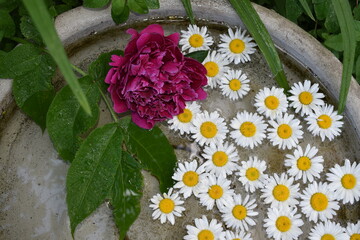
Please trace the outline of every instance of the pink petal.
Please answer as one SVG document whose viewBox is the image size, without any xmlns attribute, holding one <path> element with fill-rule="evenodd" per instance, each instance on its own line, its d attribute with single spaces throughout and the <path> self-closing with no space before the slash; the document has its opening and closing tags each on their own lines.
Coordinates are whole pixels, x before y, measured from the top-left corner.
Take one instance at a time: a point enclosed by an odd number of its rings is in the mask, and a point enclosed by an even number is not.
<svg viewBox="0 0 360 240">
<path fill-rule="evenodd" d="M 140 32 L 140 34 L 149 33 L 156 33 L 161 35 L 164 36 L 164 31 L 162 27 L 160 26 L 162 25 L 157 24 L 153 24 L 148 26 Z"/>
<path fill-rule="evenodd" d="M 175 43 L 177 45 L 178 45 L 180 38 L 180 34 L 178 33 L 174 33 L 166 37 L 168 39 Z"/>
<path fill-rule="evenodd" d="M 137 125 L 142 128 L 146 129 L 150 129 L 154 126 L 155 122 L 152 120 L 147 119 L 143 118 L 140 117 L 136 112 L 132 112 L 132 121 Z"/>
</svg>

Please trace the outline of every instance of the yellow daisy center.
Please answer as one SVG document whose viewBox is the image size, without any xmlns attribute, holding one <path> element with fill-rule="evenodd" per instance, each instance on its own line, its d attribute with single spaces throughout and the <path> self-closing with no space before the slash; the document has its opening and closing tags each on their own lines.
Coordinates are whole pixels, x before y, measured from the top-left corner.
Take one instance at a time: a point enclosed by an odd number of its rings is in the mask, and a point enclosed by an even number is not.
<svg viewBox="0 0 360 240">
<path fill-rule="evenodd" d="M 331 127 L 332 123 L 332 120 L 329 116 L 324 114 L 325 115 L 322 115 L 318 117 L 318 121 L 317 122 L 319 127 L 323 129 L 327 129 Z"/>
<path fill-rule="evenodd" d="M 350 240 L 360 240 L 360 234 L 356 233 L 354 235 L 353 233 L 350 237 Z"/>
<path fill-rule="evenodd" d="M 240 220 L 244 220 L 247 215 L 247 211 L 246 207 L 245 207 L 242 205 L 235 205 L 232 211 L 233 216 L 237 219 Z"/>
<path fill-rule="evenodd" d="M 341 179 L 342 186 L 346 189 L 353 189 L 356 185 L 357 181 L 356 177 L 352 174 L 345 174 Z"/>
<path fill-rule="evenodd" d="M 198 184 L 198 180 L 199 176 L 195 171 L 188 171 L 183 175 L 182 180 L 185 185 L 189 187 L 192 187 Z"/>
<path fill-rule="evenodd" d="M 241 88 L 242 84 L 240 80 L 236 79 L 232 79 L 229 83 L 229 86 L 232 91 L 237 91 Z"/>
<path fill-rule="evenodd" d="M 203 137 L 204 136 L 206 138 L 214 138 L 218 131 L 216 124 L 215 124 L 212 122 L 208 121 L 201 124 L 200 131 Z"/>
<path fill-rule="evenodd" d="M 250 181 L 254 181 L 258 179 L 260 175 L 260 173 L 258 169 L 254 167 L 251 167 L 246 170 L 246 175 L 245 175 Z"/>
<path fill-rule="evenodd" d="M 217 185 L 212 185 L 208 191 L 209 196 L 213 199 L 217 199 L 221 198 L 223 194 L 223 190 L 221 186 Z"/>
<path fill-rule="evenodd" d="M 336 238 L 331 234 L 324 234 L 321 238 L 321 240 L 336 240 Z"/>
<path fill-rule="evenodd" d="M 291 129 L 290 125 L 286 124 L 282 124 L 278 127 L 277 132 L 278 136 L 283 139 L 289 139 L 287 138 L 291 137 L 292 133 L 292 127 Z"/>
<path fill-rule="evenodd" d="M 256 127 L 254 123 L 250 122 L 245 122 L 241 124 L 240 129 L 241 134 L 246 137 L 251 137 L 255 135 L 256 131 Z"/>
<path fill-rule="evenodd" d="M 279 231 L 284 232 L 288 232 L 291 227 L 292 223 L 290 219 L 288 217 L 284 216 L 281 216 L 277 218 L 276 223 L 276 227 Z"/>
<path fill-rule="evenodd" d="M 217 63 L 210 61 L 204 64 L 205 69 L 206 67 L 207 73 L 206 75 L 209 77 L 215 77 L 219 72 L 219 67 Z"/>
<path fill-rule="evenodd" d="M 302 92 L 299 94 L 299 99 L 300 103 L 305 104 L 303 105 L 308 105 L 312 103 L 313 99 L 313 95 L 309 92 L 306 91 Z"/>
<path fill-rule="evenodd" d="M 298 169 L 303 170 L 301 171 L 306 171 L 310 169 L 312 164 L 312 163 L 309 157 L 305 156 L 300 157 L 297 161 L 297 165 Z"/>
<path fill-rule="evenodd" d="M 212 160 L 215 166 L 220 167 L 221 167 L 227 164 L 228 160 L 228 156 L 225 152 L 221 151 L 218 151 L 214 153 L 212 157 Z"/>
<path fill-rule="evenodd" d="M 233 238 L 235 239 L 231 239 L 234 240 L 242 240 L 239 238 Z"/>
<path fill-rule="evenodd" d="M 160 201 L 159 206 L 160 211 L 166 214 L 170 213 L 174 210 L 175 206 L 175 205 L 174 201 L 168 198 L 165 198 Z"/>
<path fill-rule="evenodd" d="M 184 112 L 180 114 L 177 116 L 180 122 L 185 123 L 189 123 L 192 119 L 193 115 L 191 111 L 188 109 L 184 109 Z"/>
<path fill-rule="evenodd" d="M 278 184 L 280 185 L 275 186 L 272 192 L 273 195 L 276 200 L 280 201 L 284 201 L 288 199 L 290 195 L 290 191 L 288 187 L 282 184 Z"/>
<path fill-rule="evenodd" d="M 192 47 L 197 48 L 202 46 L 204 42 L 204 38 L 199 34 L 193 34 L 189 39 L 189 43 L 191 46 Z"/>
<path fill-rule="evenodd" d="M 214 234 L 209 230 L 203 230 L 199 232 L 198 235 L 198 240 L 214 240 L 215 238 Z"/>
<path fill-rule="evenodd" d="M 243 41 L 239 39 L 234 39 L 230 42 L 229 47 L 230 51 L 236 54 L 242 53 L 243 52 L 245 48 L 245 44 L 244 41 Z"/>
<path fill-rule="evenodd" d="M 277 109 L 280 103 L 279 99 L 277 97 L 273 96 L 269 96 L 265 98 L 265 106 L 270 109 L 272 110 Z"/>
<path fill-rule="evenodd" d="M 322 193 L 316 193 L 311 196 L 310 203 L 312 208 L 317 211 L 322 211 L 326 209 L 328 205 L 328 199 L 326 195 Z"/>
</svg>

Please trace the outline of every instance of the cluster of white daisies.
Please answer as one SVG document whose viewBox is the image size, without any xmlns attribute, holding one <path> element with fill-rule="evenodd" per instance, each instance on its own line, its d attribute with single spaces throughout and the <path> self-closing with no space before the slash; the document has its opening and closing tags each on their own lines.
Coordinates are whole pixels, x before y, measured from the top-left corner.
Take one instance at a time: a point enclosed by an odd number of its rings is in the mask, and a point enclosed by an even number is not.
<svg viewBox="0 0 360 240">
<path fill-rule="evenodd" d="M 185 200 L 193 194 L 208 211 L 217 208 L 221 215 L 222 222 L 203 216 L 194 220 L 194 225 L 186 226 L 187 234 L 183 239 L 206 240 L 222 239 L 231 240 L 247 240 L 252 239 L 248 229 L 256 225 L 258 203 L 250 195 L 256 192 L 260 194 L 261 204 L 269 207 L 263 224 L 268 238 L 281 239 L 297 239 L 303 233 L 300 227 L 304 224 L 302 215 L 314 225 L 307 237 L 312 240 L 360 239 L 360 220 L 355 224 L 351 223 L 345 228 L 332 221 L 340 202 L 352 204 L 360 199 L 360 164 L 352 163 L 346 159 L 343 166 L 337 164 L 326 173 L 326 182 L 320 182 L 320 176 L 323 172 L 323 157 L 319 155 L 317 147 L 308 145 L 303 149 L 299 144 L 299 140 L 303 138 L 302 126 L 296 116 L 287 112 L 289 106 L 308 123 L 308 132 L 323 139 L 332 140 L 341 133 L 342 118 L 333 107 L 323 102 L 324 94 L 319 93 L 319 86 L 307 81 L 296 83 L 291 87 L 289 98 L 285 95 L 283 89 L 274 87 L 261 89 L 255 97 L 256 112 L 239 112 L 229 123 L 216 111 L 212 112 L 202 111 L 200 105 L 194 102 L 188 104 L 183 113 L 168 121 L 170 129 L 177 131 L 183 136 L 188 136 L 201 146 L 201 153 L 204 163 L 200 165 L 196 160 L 180 163 L 173 176 L 176 183 L 167 193 L 155 195 L 151 200 L 154 219 L 160 219 L 161 223 L 175 223 L 175 217 L 180 217 L 185 210 L 183 206 Z M 227 34 L 220 35 L 219 51 L 211 51 L 203 63 L 207 70 L 207 75 L 210 88 L 219 87 L 223 94 L 233 100 L 239 99 L 246 95 L 250 88 L 248 78 L 238 70 L 232 70 L 224 65 L 231 63 L 243 63 L 250 60 L 249 54 L 255 52 L 255 45 L 246 34 L 237 28 L 234 33 L 230 28 Z M 284 163 L 287 168 L 287 173 L 268 175 L 266 162 L 253 155 L 239 165 L 239 157 L 236 146 L 230 142 L 230 138 L 237 146 L 252 149 L 259 146 L 266 138 L 279 149 L 294 149 L 293 154 L 286 154 Z M 184 51 L 207 50 L 214 42 L 207 32 L 206 26 L 201 28 L 191 25 L 187 31 L 183 31 L 181 42 Z M 231 188 L 232 184 L 228 177 L 234 175 L 241 184 L 247 194 L 241 195 Z"/>
</svg>

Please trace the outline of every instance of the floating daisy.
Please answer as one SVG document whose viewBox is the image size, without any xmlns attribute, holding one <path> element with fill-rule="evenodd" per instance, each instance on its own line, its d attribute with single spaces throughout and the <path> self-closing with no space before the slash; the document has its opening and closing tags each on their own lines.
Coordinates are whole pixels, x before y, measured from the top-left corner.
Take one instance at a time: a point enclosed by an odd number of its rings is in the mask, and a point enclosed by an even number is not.
<svg viewBox="0 0 360 240">
<path fill-rule="evenodd" d="M 289 92 L 293 95 L 288 98 L 290 102 L 291 100 L 290 106 L 295 108 L 295 112 L 298 113 L 300 112 L 301 116 L 308 115 L 313 111 L 319 107 L 325 104 L 323 100 L 321 99 L 325 97 L 325 95 L 321 93 L 319 93 L 319 84 L 315 83 L 316 84 L 311 85 L 311 82 L 309 80 L 305 80 L 304 83 L 300 82 L 294 84 L 291 88 Z"/>
<path fill-rule="evenodd" d="M 276 240 L 288 240 L 297 239 L 302 234 L 302 230 L 299 228 L 304 224 L 301 218 L 301 214 L 296 214 L 297 210 L 296 208 L 289 210 L 283 210 L 285 209 L 280 210 L 276 208 L 269 208 L 268 212 L 267 217 L 264 221 L 264 226 L 266 229 L 267 236 Z"/>
<path fill-rule="evenodd" d="M 312 147 L 308 144 L 304 152 L 302 148 L 303 147 L 299 146 L 294 150 L 294 155 L 286 154 L 285 165 L 286 166 L 291 168 L 287 171 L 289 175 L 294 177 L 296 181 L 297 180 L 302 178 L 303 183 L 309 182 L 313 182 L 314 178 L 320 178 L 320 174 L 323 170 L 323 164 L 324 160 L 322 156 L 316 156 L 319 150 L 315 147 Z"/>
<path fill-rule="evenodd" d="M 275 118 L 283 113 L 287 111 L 288 103 L 286 96 L 283 91 L 285 91 L 281 88 L 277 88 L 273 87 L 270 89 L 266 87 L 265 88 L 261 90 L 256 94 L 255 99 L 255 103 L 254 105 L 259 113 L 264 115 L 267 117 L 272 119 Z"/>
<path fill-rule="evenodd" d="M 359 240 L 360 238 L 360 219 L 356 224 L 350 223 L 349 222 L 346 228 L 346 232 L 350 238 L 350 240 Z"/>
<path fill-rule="evenodd" d="M 327 137 L 331 141 L 336 136 L 340 135 L 341 131 L 340 127 L 341 128 L 343 124 L 343 116 L 339 115 L 337 111 L 334 111 L 334 106 L 326 104 L 325 105 L 317 109 L 312 113 L 305 119 L 309 125 L 308 130 L 315 136 L 320 136 L 323 142 Z"/>
<path fill-rule="evenodd" d="M 182 239 L 187 240 L 211 240 L 224 239 L 225 235 L 225 233 L 223 230 L 221 222 L 220 224 L 216 219 L 212 219 L 209 223 L 209 221 L 206 216 L 203 215 L 202 218 L 197 218 L 193 221 L 195 221 L 195 226 L 189 225 L 186 226 L 187 231 L 187 235 Z"/>
<path fill-rule="evenodd" d="M 345 162 L 344 166 L 340 166 L 337 164 L 329 170 L 331 172 L 326 174 L 328 182 L 332 182 L 329 185 L 330 188 L 335 190 L 335 195 L 337 196 L 337 200 L 342 200 L 343 204 L 348 203 L 352 204 L 356 201 L 359 201 L 360 195 L 360 164 L 355 163 L 354 161 L 352 165 L 349 160 L 345 158 Z"/>
<path fill-rule="evenodd" d="M 224 207 L 219 210 L 222 212 L 222 218 L 228 228 L 239 231 L 239 230 L 243 231 L 247 231 L 249 228 L 249 226 L 253 226 L 257 223 L 253 219 L 253 217 L 258 215 L 258 212 L 254 211 L 257 206 L 255 199 L 250 199 L 249 195 L 246 195 L 244 199 L 242 199 L 241 195 L 233 195 L 231 201 L 227 202 Z"/>
<path fill-rule="evenodd" d="M 248 93 L 250 89 L 249 84 L 250 81 L 245 74 L 243 74 L 241 70 L 229 70 L 221 79 L 220 86 L 221 92 L 224 96 L 229 97 L 230 100 L 237 100 L 242 98 Z"/>
<path fill-rule="evenodd" d="M 205 152 L 202 155 L 207 161 L 202 165 L 206 171 L 217 176 L 221 176 L 226 177 L 226 175 L 232 174 L 232 172 L 238 169 L 237 161 L 240 160 L 236 149 L 233 144 L 230 144 L 226 142 L 223 144 L 218 144 L 215 146 L 206 146 L 203 151 Z"/>
<path fill-rule="evenodd" d="M 339 223 L 335 223 L 330 221 L 325 221 L 324 223 L 320 222 L 312 228 L 308 238 L 310 240 L 349 240 L 349 238 L 342 227 L 341 227 Z"/>
<path fill-rule="evenodd" d="M 173 226 L 175 222 L 175 220 L 174 216 L 178 217 L 182 216 L 181 212 L 185 211 L 185 207 L 180 206 L 185 202 L 181 200 L 178 193 L 173 193 L 173 188 L 170 188 L 168 192 L 169 193 L 164 193 L 162 197 L 160 194 L 158 194 L 152 197 L 150 201 L 153 203 L 149 205 L 154 211 L 152 215 L 153 219 L 158 219 L 159 217 L 162 224 L 165 223 L 167 219 Z"/>
<path fill-rule="evenodd" d="M 199 194 L 200 203 L 204 206 L 206 206 L 206 210 L 212 210 L 216 202 L 218 209 L 221 209 L 227 202 L 231 201 L 234 190 L 229 188 L 231 187 L 230 186 L 231 182 L 225 178 L 221 176 L 217 178 L 213 175 L 208 175 L 208 177 L 207 181 L 204 185 L 204 191 L 200 193 Z"/>
<path fill-rule="evenodd" d="M 205 173 L 204 175 L 205 170 L 203 166 L 198 167 L 198 164 L 196 160 L 192 161 L 193 162 L 178 163 L 178 167 L 174 174 L 172 178 L 177 182 L 174 186 L 174 188 L 178 188 L 180 193 L 182 194 L 185 199 L 189 197 L 193 193 L 197 197 L 199 193 L 201 188 L 201 184 L 205 181 Z"/>
<path fill-rule="evenodd" d="M 221 34 L 220 37 L 221 42 L 219 45 L 219 50 L 223 55 L 224 57 L 229 58 L 230 61 L 235 63 L 235 64 L 247 62 L 251 60 L 249 55 L 253 54 L 257 50 L 254 48 L 258 45 L 251 41 L 254 40 L 246 34 L 246 30 L 242 31 L 241 32 L 241 28 L 236 28 L 235 32 L 229 28 L 228 30 L 228 34 Z"/>
<path fill-rule="evenodd" d="M 330 189 L 327 183 L 320 183 L 314 182 L 310 184 L 303 192 L 301 196 L 301 200 L 300 204 L 302 211 L 310 221 L 314 221 L 315 223 L 320 219 L 321 221 L 325 221 L 332 218 L 337 213 L 334 211 L 339 209 L 338 201 L 337 203 L 334 196 L 333 189 Z"/>
<path fill-rule="evenodd" d="M 231 138 L 235 140 L 236 144 L 243 147 L 249 147 L 252 149 L 262 143 L 263 140 L 266 136 L 265 132 L 266 132 L 267 125 L 264 121 L 262 116 L 260 116 L 256 113 L 249 113 L 245 111 L 237 113 L 236 117 L 232 119 L 230 125 L 234 130 L 230 134 Z"/>
<path fill-rule="evenodd" d="M 300 196 L 298 195 L 299 189 L 299 184 L 293 184 L 295 180 L 291 177 L 287 177 L 286 173 L 282 173 L 280 176 L 276 174 L 268 178 L 264 184 L 264 187 L 261 189 L 262 193 L 261 198 L 264 198 L 264 202 L 267 204 L 271 204 L 270 208 L 287 209 L 290 207 L 294 206 L 300 202 L 296 199 Z"/>
<path fill-rule="evenodd" d="M 239 179 L 239 180 L 244 186 L 246 191 L 249 192 L 249 190 L 252 194 L 256 189 L 262 188 L 265 180 L 266 180 L 268 176 L 264 172 L 266 169 L 266 162 L 262 160 L 260 160 L 255 156 L 250 156 L 248 161 L 243 161 L 241 162 L 242 164 L 238 173 Z"/>
<path fill-rule="evenodd" d="M 202 50 L 208 50 L 213 43 L 213 38 L 208 34 L 208 30 L 206 26 L 204 26 L 200 28 L 198 26 L 194 25 L 189 25 L 186 31 L 182 30 L 181 33 L 181 38 L 179 42 L 180 45 L 182 45 L 182 51 L 187 51 L 192 52 Z"/>
<path fill-rule="evenodd" d="M 197 117 L 193 121 L 193 125 L 190 129 L 191 134 L 192 132 L 192 137 L 198 144 L 202 146 L 207 145 L 216 146 L 216 144 L 222 143 L 225 138 L 228 131 L 224 118 L 220 117 L 219 113 L 216 111 L 209 113 L 205 110 L 203 113 L 197 114 Z"/>
<path fill-rule="evenodd" d="M 200 106 L 194 101 L 190 103 L 188 102 L 183 112 L 183 113 L 180 114 L 176 116 L 169 120 L 168 119 L 169 128 L 176 131 L 180 131 L 180 135 L 181 134 L 187 133 L 186 134 L 190 133 L 190 129 L 193 125 L 193 120 L 196 116 L 196 115 L 200 113 Z"/>
<path fill-rule="evenodd" d="M 299 139 L 303 139 L 303 134 L 302 127 L 299 120 L 294 118 L 294 115 L 289 114 L 285 113 L 284 116 L 279 116 L 274 120 L 270 120 L 269 123 L 273 128 L 268 128 L 268 138 L 273 146 L 278 146 L 279 149 L 290 149 L 297 146 L 299 142 Z"/>
<path fill-rule="evenodd" d="M 212 88 L 216 88 L 219 83 L 224 75 L 229 69 L 226 65 L 227 65 L 229 64 L 228 60 L 215 51 L 211 51 L 213 52 L 209 52 L 207 56 L 204 60 L 202 64 L 203 64 L 207 71 L 206 75 L 208 80 L 208 85 Z"/>
<path fill-rule="evenodd" d="M 227 230 L 225 233 L 225 240 L 252 240 L 250 233 L 246 233 L 241 231 L 239 232 L 235 232 L 235 233 L 231 231 Z"/>
</svg>

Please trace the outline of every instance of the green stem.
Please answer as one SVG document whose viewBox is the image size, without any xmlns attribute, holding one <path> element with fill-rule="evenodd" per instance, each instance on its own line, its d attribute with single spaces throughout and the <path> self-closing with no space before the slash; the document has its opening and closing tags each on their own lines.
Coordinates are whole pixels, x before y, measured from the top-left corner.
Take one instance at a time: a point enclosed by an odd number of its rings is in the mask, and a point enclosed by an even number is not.
<svg viewBox="0 0 360 240">
<path fill-rule="evenodd" d="M 74 70 L 83 76 L 89 75 L 83 71 L 83 70 L 76 66 L 72 64 L 72 66 L 73 70 Z"/>
<path fill-rule="evenodd" d="M 115 122 L 119 122 L 119 120 L 114 110 L 113 109 L 109 100 L 105 94 L 102 90 L 98 83 L 96 81 L 96 84 L 104 101 L 106 105 L 109 110 L 112 117 Z"/>
<path fill-rule="evenodd" d="M 30 42 L 22 38 L 16 37 L 11 37 L 7 38 L 18 43 L 25 44 L 29 44 Z"/>
</svg>

